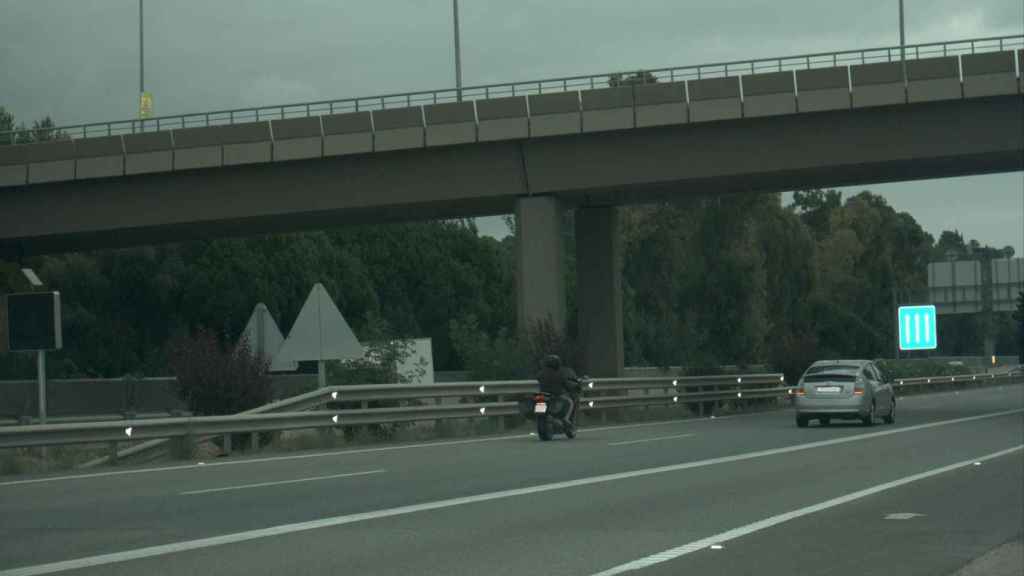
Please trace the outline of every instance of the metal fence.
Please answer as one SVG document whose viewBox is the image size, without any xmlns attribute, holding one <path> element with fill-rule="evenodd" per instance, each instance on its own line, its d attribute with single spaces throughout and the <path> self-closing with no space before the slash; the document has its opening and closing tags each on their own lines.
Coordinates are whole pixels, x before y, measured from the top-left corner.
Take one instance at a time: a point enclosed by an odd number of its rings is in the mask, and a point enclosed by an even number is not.
<svg viewBox="0 0 1024 576">
<path fill-rule="evenodd" d="M 148 449 L 159 447 L 155 441 L 170 438 L 192 438 L 198 440 L 216 435 L 452 419 L 459 418 L 490 418 L 519 414 L 518 401 L 536 392 L 536 383 L 528 380 L 495 382 L 452 383 L 428 385 L 375 385 L 326 387 L 238 415 L 148 419 L 1 427 L 0 448 L 153 440 Z M 583 412 L 638 406 L 682 406 L 687 404 L 728 401 L 742 403 L 786 396 L 788 389 L 781 374 L 751 374 L 705 377 L 622 378 L 593 380 L 585 386 L 580 407 Z M 112 451 L 119 457 L 140 453 L 142 444 L 129 453 Z M 373 402 L 388 402 L 396 405 L 375 407 Z"/>
<path fill-rule="evenodd" d="M 0 143 L 12 143 L 34 138 L 40 133 L 49 137 L 58 133 L 71 139 L 129 134 L 182 128 L 227 125 L 239 123 L 325 115 L 349 112 L 409 107 L 422 105 L 611 87 L 614 78 L 626 78 L 639 74 L 643 77 L 651 77 L 660 82 L 674 82 L 760 73 L 900 61 L 901 49 L 898 45 L 874 48 L 733 61 L 676 67 L 638 70 L 464 87 L 461 91 L 451 88 L 343 99 L 327 100 L 156 117 L 143 120 L 134 119 L 63 126 L 41 131 L 31 130 L 0 132 Z M 908 45 L 903 51 L 906 60 L 1020 49 L 1024 47 L 1024 35 L 1001 36 Z"/>
</svg>

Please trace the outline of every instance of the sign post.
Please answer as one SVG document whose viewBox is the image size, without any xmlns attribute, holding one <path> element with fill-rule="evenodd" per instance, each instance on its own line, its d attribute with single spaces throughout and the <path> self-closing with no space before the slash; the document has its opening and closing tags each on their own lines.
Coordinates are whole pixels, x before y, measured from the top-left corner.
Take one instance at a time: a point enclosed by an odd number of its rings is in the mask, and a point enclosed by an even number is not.
<svg viewBox="0 0 1024 576">
<path fill-rule="evenodd" d="M 920 305 L 918 306 L 901 306 L 898 310 L 899 338 L 899 350 L 906 351 L 933 350 L 938 348 L 937 319 L 935 305 Z"/>
<path fill-rule="evenodd" d="M 62 319 L 59 292 L 34 292 L 32 293 L 11 294 L 7 296 L 8 318 L 8 338 L 10 351 L 36 352 L 37 359 L 38 407 L 38 415 L 40 423 L 46 423 L 46 350 L 62 350 Z"/>
</svg>

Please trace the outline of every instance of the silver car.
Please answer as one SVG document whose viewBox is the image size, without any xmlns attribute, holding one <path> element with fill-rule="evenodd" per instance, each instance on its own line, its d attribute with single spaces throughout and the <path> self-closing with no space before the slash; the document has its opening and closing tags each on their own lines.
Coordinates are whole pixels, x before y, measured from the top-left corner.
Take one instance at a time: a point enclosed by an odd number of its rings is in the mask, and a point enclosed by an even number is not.
<svg viewBox="0 0 1024 576">
<path fill-rule="evenodd" d="M 885 423 L 892 424 L 895 420 L 896 399 L 892 385 L 886 382 L 874 362 L 866 360 L 831 360 L 814 362 L 803 375 L 795 392 L 796 424 L 800 427 L 806 427 L 811 419 L 815 419 L 823 426 L 828 425 L 832 419 L 860 419 L 865 426 L 873 425 L 877 417 L 881 417 Z"/>
</svg>

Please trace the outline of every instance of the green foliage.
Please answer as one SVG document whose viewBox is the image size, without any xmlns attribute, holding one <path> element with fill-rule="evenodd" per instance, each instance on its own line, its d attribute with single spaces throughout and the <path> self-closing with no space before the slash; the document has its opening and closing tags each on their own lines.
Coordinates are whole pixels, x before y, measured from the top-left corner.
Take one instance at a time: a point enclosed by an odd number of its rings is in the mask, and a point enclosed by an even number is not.
<svg viewBox="0 0 1024 576">
<path fill-rule="evenodd" d="M 255 359 L 247 341 L 243 338 L 234 346 L 225 343 L 212 332 L 201 328 L 194 335 L 177 337 L 170 345 L 170 363 L 173 373 L 177 377 L 179 392 L 191 411 L 199 415 L 213 415 L 234 414 L 269 403 L 271 395 L 270 380 L 265 361 Z"/>
<path fill-rule="evenodd" d="M 892 381 L 907 378 L 942 376 L 953 376 L 972 373 L 968 366 L 954 364 L 928 359 L 907 359 L 895 360 L 888 359 L 875 361 L 887 381 Z"/>
</svg>

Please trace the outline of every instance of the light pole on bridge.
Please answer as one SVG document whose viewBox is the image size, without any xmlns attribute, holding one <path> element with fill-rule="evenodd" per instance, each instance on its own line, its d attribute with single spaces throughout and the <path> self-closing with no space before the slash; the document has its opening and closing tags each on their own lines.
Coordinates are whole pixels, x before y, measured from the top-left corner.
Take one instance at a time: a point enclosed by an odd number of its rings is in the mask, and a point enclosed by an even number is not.
<svg viewBox="0 0 1024 576">
<path fill-rule="evenodd" d="M 904 82 L 906 82 L 906 72 L 905 49 L 905 37 L 904 14 L 904 0 L 899 0 L 899 30 L 900 52 L 900 58 Z"/>
<path fill-rule="evenodd" d="M 455 65 L 456 86 L 457 94 L 457 101 L 462 102 L 462 83 L 461 60 L 460 38 L 458 0 L 453 0 L 453 17 L 454 39 Z"/>
</svg>

